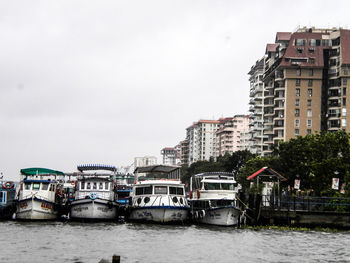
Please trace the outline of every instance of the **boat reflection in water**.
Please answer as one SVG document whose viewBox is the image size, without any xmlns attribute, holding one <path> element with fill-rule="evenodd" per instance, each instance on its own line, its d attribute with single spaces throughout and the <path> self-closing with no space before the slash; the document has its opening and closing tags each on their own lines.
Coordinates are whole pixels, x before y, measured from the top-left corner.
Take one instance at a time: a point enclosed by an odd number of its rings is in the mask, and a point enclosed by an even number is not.
<svg viewBox="0 0 350 263">
<path fill-rule="evenodd" d="M 87 220 L 112 220 L 117 219 L 117 198 L 115 177 L 116 167 L 104 165 L 82 165 L 77 167 L 80 173 L 77 177 L 77 189 L 75 193 L 75 198 L 71 203 L 71 209 L 70 218 L 72 219 Z M 87 173 L 84 171 L 93 171 L 93 173 Z M 101 172 L 103 171 L 108 171 L 111 173 Z"/>
<path fill-rule="evenodd" d="M 138 182 L 134 185 L 131 197 L 129 220 L 138 221 L 143 221 L 159 223 L 181 223 L 188 219 L 189 206 L 185 196 L 184 184 L 179 181 L 180 175 L 180 167 L 174 166 L 157 165 L 155 166 L 140 167 L 136 168 L 135 173 L 147 173 L 146 177 L 138 177 Z M 150 178 L 153 174 L 156 177 Z"/>
<path fill-rule="evenodd" d="M 241 213 L 237 203 L 237 197 L 238 191 L 242 188 L 236 182 L 232 174 L 231 173 L 217 172 L 210 172 L 206 173 L 198 174 L 191 178 L 191 190 L 190 199 L 192 219 L 196 222 L 206 224 L 225 226 L 231 226 L 238 225 Z"/>
<path fill-rule="evenodd" d="M 18 202 L 17 206 L 16 219 L 27 220 L 52 220 L 57 218 L 59 205 L 59 197 L 57 194 L 57 189 L 59 189 L 59 177 L 64 178 L 64 173 L 59 171 L 43 168 L 27 168 L 25 169 L 21 169 L 21 179 L 18 197 Z"/>
</svg>

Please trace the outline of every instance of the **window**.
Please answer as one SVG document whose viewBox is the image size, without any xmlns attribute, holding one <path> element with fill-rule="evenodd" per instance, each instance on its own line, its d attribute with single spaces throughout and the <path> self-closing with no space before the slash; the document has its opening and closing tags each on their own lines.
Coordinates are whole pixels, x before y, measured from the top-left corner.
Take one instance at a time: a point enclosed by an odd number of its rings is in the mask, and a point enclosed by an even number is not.
<svg viewBox="0 0 350 263">
<path fill-rule="evenodd" d="M 299 127 L 300 123 L 300 120 L 299 119 L 295 119 L 295 127 Z"/>
<path fill-rule="evenodd" d="M 346 116 L 347 112 L 347 110 L 348 109 L 344 108 L 342 110 L 342 116 Z"/>
<path fill-rule="evenodd" d="M 313 76 L 313 69 L 309 69 L 308 71 L 308 75 L 311 76 Z"/>
<path fill-rule="evenodd" d="M 303 48 L 297 48 L 297 51 L 300 55 L 303 51 Z"/>
<path fill-rule="evenodd" d="M 295 129 L 294 134 L 296 135 L 294 136 L 299 136 L 299 129 Z"/>
<path fill-rule="evenodd" d="M 300 110 L 299 109 L 295 109 L 295 115 L 296 117 L 300 116 Z"/>
<path fill-rule="evenodd" d="M 308 81 L 308 86 L 311 87 L 312 87 L 313 81 L 314 80 L 310 79 Z"/>
<path fill-rule="evenodd" d="M 347 125 L 346 119 L 342 119 L 342 127 L 346 127 Z"/>
<path fill-rule="evenodd" d="M 96 190 L 97 188 L 97 183 L 95 181 L 93 184 L 93 189 Z"/>
<path fill-rule="evenodd" d="M 295 106 L 300 106 L 300 99 L 297 98 L 295 101 Z"/>
<path fill-rule="evenodd" d="M 0 194 L 0 203 L 5 203 L 6 201 L 6 193 L 1 191 Z"/>
<path fill-rule="evenodd" d="M 341 95 L 346 96 L 346 88 L 343 88 L 343 94 Z"/>
<path fill-rule="evenodd" d="M 109 190 L 109 183 L 107 182 L 105 182 L 105 190 Z"/>
<path fill-rule="evenodd" d="M 220 190 L 220 183 L 209 183 L 205 182 L 204 185 L 204 189 L 207 190 Z"/>
<path fill-rule="evenodd" d="M 87 188 L 86 189 L 90 190 L 91 188 L 91 183 L 89 181 L 87 184 Z"/>
<path fill-rule="evenodd" d="M 296 88 L 296 96 L 300 96 L 300 88 Z"/>
<path fill-rule="evenodd" d="M 313 58 L 309 58 L 309 63 L 314 64 L 315 63 L 315 59 Z"/>
<path fill-rule="evenodd" d="M 103 190 L 103 183 L 101 181 L 99 184 L 99 190 Z"/>
<path fill-rule="evenodd" d="M 25 183 L 25 190 L 31 190 L 31 183 Z"/>
<path fill-rule="evenodd" d="M 312 48 L 310 48 L 309 51 L 310 54 L 314 54 L 314 49 Z"/>
<path fill-rule="evenodd" d="M 169 193 L 173 195 L 183 195 L 183 188 L 177 187 L 169 187 Z"/>
<path fill-rule="evenodd" d="M 49 184 L 47 183 L 42 183 L 41 190 L 48 190 Z"/>
<path fill-rule="evenodd" d="M 308 107 L 312 106 L 312 100 L 310 99 L 308 100 L 307 101 L 307 106 L 310 106 Z"/>
<path fill-rule="evenodd" d="M 342 105 L 345 106 L 346 106 L 346 98 L 343 98 L 343 102 Z"/>
<path fill-rule="evenodd" d="M 296 39 L 295 42 L 295 46 L 305 46 L 306 40 L 304 39 Z"/>
<path fill-rule="evenodd" d="M 39 190 L 40 188 L 40 183 L 33 183 L 33 190 Z"/>
<path fill-rule="evenodd" d="M 167 187 L 165 186 L 155 186 L 154 189 L 154 194 L 167 194 Z"/>
<path fill-rule="evenodd" d="M 343 78 L 343 85 L 347 85 L 347 78 Z"/>
<path fill-rule="evenodd" d="M 316 40 L 314 39 L 309 39 L 309 46 L 316 46 Z"/>
<path fill-rule="evenodd" d="M 80 185 L 80 190 L 84 190 L 85 188 L 85 182 L 81 182 Z"/>
<path fill-rule="evenodd" d="M 307 127 L 311 127 L 312 125 L 312 120 L 308 119 L 307 122 Z"/>
<path fill-rule="evenodd" d="M 343 73 L 344 75 L 348 75 L 348 67 L 344 67 L 343 69 Z"/>
<path fill-rule="evenodd" d="M 136 188 L 136 195 L 141 195 L 152 194 L 152 186 L 148 186 L 146 187 L 140 187 Z"/>
<path fill-rule="evenodd" d="M 296 71 L 296 75 L 299 76 L 301 76 L 301 69 L 297 69 Z"/>
<path fill-rule="evenodd" d="M 307 111 L 307 117 L 312 117 L 312 111 L 313 110 L 309 109 Z"/>
<path fill-rule="evenodd" d="M 310 135 L 311 133 L 311 129 L 307 129 L 307 134 Z"/>
<path fill-rule="evenodd" d="M 308 89 L 308 96 L 310 96 L 311 98 L 312 94 L 312 89 Z"/>
<path fill-rule="evenodd" d="M 300 86 L 300 79 L 296 79 L 296 86 Z"/>
</svg>

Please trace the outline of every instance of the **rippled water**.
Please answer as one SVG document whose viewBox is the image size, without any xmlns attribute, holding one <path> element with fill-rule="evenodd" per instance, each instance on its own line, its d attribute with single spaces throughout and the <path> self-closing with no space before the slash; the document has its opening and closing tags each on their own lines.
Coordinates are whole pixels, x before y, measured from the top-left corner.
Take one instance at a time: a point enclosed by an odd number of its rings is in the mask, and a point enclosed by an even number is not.
<svg viewBox="0 0 350 263">
<path fill-rule="evenodd" d="M 113 254 L 121 255 L 121 262 L 217 262 L 338 262 L 350 262 L 350 232 L 342 232 L 332 233 L 316 231 L 296 231 L 240 229 L 221 227 L 197 226 L 170 226 L 146 224 L 116 223 L 96 223 L 26 222 L 6 221 L 0 223 L 0 262 L 98 262 L 103 258 L 111 260 Z"/>
</svg>

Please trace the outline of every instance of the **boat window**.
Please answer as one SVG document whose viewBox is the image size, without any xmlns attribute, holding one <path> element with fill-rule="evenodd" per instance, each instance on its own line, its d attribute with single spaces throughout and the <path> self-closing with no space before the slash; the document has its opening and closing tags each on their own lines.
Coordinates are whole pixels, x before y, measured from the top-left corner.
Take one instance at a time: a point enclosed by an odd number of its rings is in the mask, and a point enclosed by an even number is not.
<svg viewBox="0 0 350 263">
<path fill-rule="evenodd" d="M 81 182 L 80 185 L 80 189 L 83 190 L 85 189 L 85 182 Z"/>
<path fill-rule="evenodd" d="M 204 183 L 204 189 L 207 190 L 220 190 L 220 183 Z"/>
<path fill-rule="evenodd" d="M 55 185 L 53 184 L 52 183 L 50 188 L 52 189 L 50 190 L 54 192 L 55 190 Z"/>
<path fill-rule="evenodd" d="M 148 186 L 146 187 L 137 187 L 136 190 L 136 195 L 141 195 L 152 194 L 152 186 Z"/>
<path fill-rule="evenodd" d="M 234 184 L 230 183 L 222 183 L 221 185 L 221 189 L 224 190 L 234 190 Z"/>
<path fill-rule="evenodd" d="M 99 190 L 103 190 L 103 183 L 101 181 L 99 184 Z"/>
<path fill-rule="evenodd" d="M 3 192 L 0 192 L 0 203 L 3 203 L 4 202 L 3 197 Z"/>
<path fill-rule="evenodd" d="M 89 181 L 87 184 L 87 188 L 86 189 L 90 190 L 91 188 L 91 183 Z"/>
<path fill-rule="evenodd" d="M 177 189 L 177 195 L 184 195 L 184 191 L 183 190 L 185 189 L 178 187 L 177 187 L 176 191 Z"/>
<path fill-rule="evenodd" d="M 33 183 L 33 190 L 39 190 L 40 188 L 40 183 Z"/>
<path fill-rule="evenodd" d="M 105 182 L 105 190 L 108 190 L 109 188 L 109 183 L 107 182 Z"/>
<path fill-rule="evenodd" d="M 25 190 L 31 190 L 31 183 L 25 183 Z"/>
<path fill-rule="evenodd" d="M 41 190 L 48 190 L 49 186 L 49 184 L 47 183 L 42 183 Z"/>
<path fill-rule="evenodd" d="M 167 187 L 165 186 L 155 186 L 154 189 L 154 194 L 167 194 Z"/>
<path fill-rule="evenodd" d="M 169 194 L 174 195 L 176 194 L 176 187 L 169 187 Z"/>
<path fill-rule="evenodd" d="M 97 189 L 97 183 L 95 181 L 93 184 L 93 189 Z"/>
</svg>

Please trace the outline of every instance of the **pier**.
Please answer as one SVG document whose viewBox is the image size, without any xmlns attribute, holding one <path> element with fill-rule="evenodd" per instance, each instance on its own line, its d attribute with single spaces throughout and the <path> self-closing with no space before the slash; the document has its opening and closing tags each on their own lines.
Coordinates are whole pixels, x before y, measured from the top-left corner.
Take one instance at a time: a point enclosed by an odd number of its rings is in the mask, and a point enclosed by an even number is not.
<svg viewBox="0 0 350 263">
<path fill-rule="evenodd" d="M 279 197 L 271 195 L 251 195 L 249 199 L 250 207 L 255 207 L 250 213 L 256 224 L 271 224 L 297 226 L 316 226 L 325 227 L 350 228 L 350 198 L 332 197 L 297 196 L 283 196 Z"/>
</svg>

